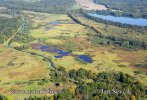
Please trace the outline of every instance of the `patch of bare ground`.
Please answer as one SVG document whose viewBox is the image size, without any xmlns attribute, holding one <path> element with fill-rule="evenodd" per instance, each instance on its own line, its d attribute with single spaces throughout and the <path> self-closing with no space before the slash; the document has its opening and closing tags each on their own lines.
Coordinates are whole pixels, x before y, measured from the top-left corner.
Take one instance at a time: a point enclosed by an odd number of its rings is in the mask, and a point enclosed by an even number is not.
<svg viewBox="0 0 147 100">
<path fill-rule="evenodd" d="M 77 4 L 78 4 L 84 8 L 84 9 L 89 10 L 107 10 L 108 8 L 104 5 L 94 3 L 92 0 L 75 0 Z"/>
</svg>

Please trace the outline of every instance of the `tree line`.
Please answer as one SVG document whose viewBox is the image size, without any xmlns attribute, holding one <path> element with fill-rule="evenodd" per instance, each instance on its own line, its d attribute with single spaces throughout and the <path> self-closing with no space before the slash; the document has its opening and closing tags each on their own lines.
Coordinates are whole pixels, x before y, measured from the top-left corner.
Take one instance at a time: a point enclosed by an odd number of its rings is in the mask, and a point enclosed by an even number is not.
<svg viewBox="0 0 147 100">
<path fill-rule="evenodd" d="M 50 77 L 50 81 L 54 83 L 57 86 L 55 87 L 59 87 L 61 86 L 60 84 L 72 83 L 77 86 L 74 88 L 69 88 L 61 90 L 62 91 L 58 93 L 51 96 L 45 96 L 47 95 L 41 96 L 30 96 L 23 99 L 25 100 L 137 100 L 145 98 L 145 95 L 147 95 L 147 91 L 145 87 L 138 81 L 135 78 L 128 74 L 124 74 L 123 72 L 105 72 L 95 73 L 90 70 L 86 70 L 82 68 L 81 68 L 77 70 L 74 69 L 67 71 L 66 70 L 64 67 L 60 66 L 53 69 L 51 69 Z M 0 100 L 9 100 L 7 97 L 0 95 Z M 42 81 L 46 82 L 48 80 L 43 79 Z M 45 85 L 41 83 L 38 84 L 41 85 Z M 106 91 L 110 91 L 111 92 L 106 92 Z"/>
<path fill-rule="evenodd" d="M 121 72 L 109 72 L 93 73 L 93 72 L 89 70 L 89 71 L 82 68 L 75 70 L 73 69 L 68 72 L 64 69 L 66 68 L 59 66 L 61 67 L 56 68 L 52 70 L 50 75 L 51 77 L 51 81 L 55 83 L 56 85 L 60 86 L 60 83 L 73 82 L 76 86 L 77 87 L 73 89 L 73 88 L 64 89 L 59 93 L 52 96 L 45 96 L 39 97 L 35 96 L 31 96 L 27 98 L 24 99 L 27 100 L 41 100 L 41 98 L 47 98 L 44 100 L 52 100 L 50 99 L 59 100 L 82 100 L 135 100 L 144 97 L 146 93 L 144 92 L 146 91 L 143 85 L 133 77 L 127 74 L 125 74 Z M 105 90 L 111 90 L 115 88 L 117 92 L 113 93 L 114 94 L 104 93 L 101 91 Z M 118 91 L 117 90 L 124 90 L 127 89 L 126 93 L 122 93 Z M 92 80 L 88 82 L 84 80 Z"/>
<path fill-rule="evenodd" d="M 103 44 L 108 45 L 113 44 L 118 46 L 122 46 L 123 47 L 137 49 L 135 48 L 140 48 L 147 49 L 147 42 L 142 40 L 137 39 L 133 39 L 133 38 L 129 36 L 125 37 L 121 37 L 116 35 L 110 35 L 112 34 L 108 35 L 102 34 L 101 32 L 94 27 L 86 24 L 87 23 L 82 23 L 79 19 L 72 14 L 69 14 L 67 15 L 77 23 L 82 25 L 93 30 L 96 34 L 97 33 L 96 35 L 92 35 L 92 37 L 97 38 L 105 39 L 108 40 L 103 42 L 99 42 L 99 44 Z M 80 15 L 87 19 L 94 20 L 96 22 L 101 23 L 105 23 L 107 25 L 114 25 L 125 28 L 130 29 L 135 31 L 139 31 L 140 34 L 141 34 L 140 32 L 142 32 L 142 34 L 147 34 L 143 32 L 145 31 L 146 33 L 147 27 L 135 26 L 123 24 L 113 22 L 104 20 L 97 18 L 93 17 L 82 11 L 81 11 Z"/>
<path fill-rule="evenodd" d="M 0 100 L 8 100 L 8 98 L 0 94 Z"/>
<path fill-rule="evenodd" d="M 14 0 L 0 0 L 1 4 L 0 2 L 0 6 L 6 7 L 10 9 L 17 10 L 27 10 L 37 12 L 42 12 L 51 13 L 55 13 L 59 14 L 61 13 L 65 13 L 70 10 L 75 3 L 75 1 L 73 0 L 41 0 L 34 2 L 17 1 Z"/>
<path fill-rule="evenodd" d="M 103 10 L 103 12 L 97 11 L 99 12 L 105 14 L 103 13 L 108 14 L 108 13 L 116 16 L 120 16 L 135 17 L 140 17 L 147 18 L 147 13 L 146 15 L 147 9 L 146 4 L 147 6 L 147 1 L 145 0 L 94 0 L 95 3 L 97 3 L 105 5 L 109 8 L 109 11 L 104 12 Z M 115 10 L 117 11 L 112 11 Z"/>
<path fill-rule="evenodd" d="M 6 11 L 0 14 L 5 14 L 5 16 L 1 17 L 0 18 L 0 44 L 4 43 L 4 41 L 5 41 L 11 37 L 17 30 L 20 26 L 21 24 L 21 17 L 15 14 L 11 11 L 6 12 L 8 11 Z M 7 17 L 8 14 L 9 16 L 10 14 L 11 18 Z"/>
</svg>

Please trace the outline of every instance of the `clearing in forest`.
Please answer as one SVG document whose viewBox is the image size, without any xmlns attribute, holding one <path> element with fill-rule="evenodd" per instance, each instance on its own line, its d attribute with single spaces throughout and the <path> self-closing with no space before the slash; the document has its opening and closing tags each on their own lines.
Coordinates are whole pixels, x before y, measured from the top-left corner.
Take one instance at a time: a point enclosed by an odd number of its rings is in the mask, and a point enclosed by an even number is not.
<svg viewBox="0 0 147 100">
<path fill-rule="evenodd" d="M 78 4 L 84 8 L 84 9 L 89 10 L 107 10 L 108 8 L 104 5 L 94 3 L 92 0 L 75 0 L 77 4 Z"/>
</svg>

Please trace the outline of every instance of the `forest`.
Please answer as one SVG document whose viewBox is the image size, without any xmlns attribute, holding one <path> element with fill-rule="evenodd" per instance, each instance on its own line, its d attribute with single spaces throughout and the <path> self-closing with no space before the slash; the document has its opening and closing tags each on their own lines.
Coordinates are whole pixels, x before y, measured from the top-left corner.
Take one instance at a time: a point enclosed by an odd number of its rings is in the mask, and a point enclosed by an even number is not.
<svg viewBox="0 0 147 100">
<path fill-rule="evenodd" d="M 1 4 L 0 2 L 0 6 L 2 6 L 6 7 L 10 9 L 21 10 L 26 10 L 38 12 L 42 12 L 53 13 L 66 13 L 66 12 L 71 10 L 71 8 L 75 3 L 75 1 L 73 0 L 55 0 L 57 1 L 51 0 L 44 0 L 33 2 L 17 1 L 17 2 L 14 0 L 11 1 L 7 0 L 0 0 Z"/>
<path fill-rule="evenodd" d="M 98 73 L 93 73 L 92 71 L 88 71 L 82 68 L 81 68 L 78 70 L 74 70 L 74 69 L 67 72 L 64 67 L 60 66 L 60 67 L 55 69 L 54 71 L 53 69 L 51 75 L 50 73 L 51 78 L 51 82 L 52 80 L 58 87 L 63 82 L 71 82 L 77 85 L 78 86 L 74 89 L 68 88 L 70 89 L 64 89 L 59 93 L 54 95 L 53 97 L 49 96 L 45 96 L 39 97 L 35 96 L 31 96 L 25 99 L 26 100 L 43 100 L 41 99 L 50 100 L 52 99 L 57 100 L 80 100 L 123 100 L 125 97 L 125 100 L 137 100 L 145 95 L 145 91 L 143 86 L 142 86 L 140 82 L 136 81 L 133 77 L 127 74 L 125 74 L 121 72 L 117 73 L 115 72 L 111 73 L 107 72 Z M 115 93 L 110 94 L 104 93 L 102 93 L 102 89 L 107 90 L 111 90 L 116 89 Z M 119 92 L 122 90 L 127 93 L 123 93 Z M 86 82 L 85 80 L 90 80 L 90 82 Z M 130 89 L 129 91 L 127 90 L 125 91 L 125 89 Z M 45 82 L 43 79 L 42 83 Z M 116 90 L 121 90 L 119 91 Z"/>
<path fill-rule="evenodd" d="M 17 15 L 16 12 L 12 11 L 13 10 L 5 9 L 1 8 L 0 11 L 0 31 L 1 29 L 0 34 L 0 44 L 4 43 L 4 41 L 5 41 L 13 35 L 17 30 L 20 26 L 21 25 L 21 21 L 19 20 L 21 20 L 20 16 Z"/>
<path fill-rule="evenodd" d="M 108 7 L 110 11 L 108 12 L 104 12 L 103 10 L 103 13 L 107 14 L 107 13 L 117 16 L 122 16 L 120 15 L 131 17 L 140 17 L 147 18 L 147 13 L 146 15 L 147 9 L 146 4 L 147 6 L 147 1 L 145 0 L 94 0 L 95 3 L 103 4 L 107 6 Z M 119 12 L 118 14 L 117 11 L 112 11 L 114 10 L 118 10 Z"/>
</svg>

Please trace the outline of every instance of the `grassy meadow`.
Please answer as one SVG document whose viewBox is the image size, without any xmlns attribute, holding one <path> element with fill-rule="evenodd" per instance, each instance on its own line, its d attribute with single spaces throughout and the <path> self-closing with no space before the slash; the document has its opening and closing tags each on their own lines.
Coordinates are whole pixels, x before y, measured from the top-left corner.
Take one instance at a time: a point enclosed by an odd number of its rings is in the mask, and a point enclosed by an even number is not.
<svg viewBox="0 0 147 100">
<path fill-rule="evenodd" d="M 21 38 L 28 38 L 26 37 L 21 37 L 21 33 L 16 35 L 10 45 L 13 48 L 9 48 L 5 46 L 0 46 L 0 71 L 1 69 L 0 78 L 0 92 L 6 95 L 10 95 L 9 90 L 13 89 L 20 90 L 20 89 L 25 90 L 30 89 L 45 89 L 50 88 L 54 90 L 61 90 L 61 89 L 74 86 L 72 83 L 65 83 L 60 86 L 62 87 L 56 87 L 49 79 L 49 75 L 51 67 L 49 63 L 44 61 L 42 57 L 36 55 L 32 55 L 24 52 L 34 52 L 37 54 L 45 55 L 43 56 L 50 58 L 56 67 L 62 66 L 68 71 L 72 69 L 76 69 L 83 68 L 97 73 L 105 71 L 112 72 L 118 72 L 123 71 L 121 72 L 127 73 L 133 76 L 138 80 L 145 86 L 147 86 L 147 78 L 145 70 L 141 70 L 142 74 L 137 75 L 133 72 L 140 69 L 133 67 L 133 65 L 141 61 L 147 55 L 147 51 L 143 50 L 139 50 L 135 51 L 127 50 L 117 47 L 111 46 L 103 46 L 96 44 L 89 40 L 87 33 L 96 34 L 86 27 L 76 23 L 65 14 L 53 14 L 39 13 L 24 11 L 24 15 L 26 22 L 26 30 L 22 34 L 27 34 L 28 37 L 31 37 L 31 39 L 23 42 Z M 55 46 L 63 50 L 68 51 L 72 51 L 72 55 L 79 55 L 84 54 L 89 55 L 92 59 L 94 63 L 86 63 L 81 61 L 74 56 L 65 56 L 58 59 L 54 57 L 56 54 L 48 52 L 42 51 L 39 49 L 34 49 L 32 46 L 34 43 L 51 46 Z M 119 27 L 108 26 L 109 30 L 108 32 L 104 31 L 105 25 L 100 23 L 98 23 L 88 20 L 79 17 L 83 22 L 88 24 L 93 25 L 100 31 L 104 34 L 110 34 L 115 33 L 112 35 L 118 34 Z M 18 98 L 18 96 L 11 94 L 11 96 L 15 98 L 14 100 L 20 100 L 24 97 L 29 96 L 25 94 Z M 17 47 L 24 47 L 23 52 L 12 49 Z M 41 80 L 46 78 L 47 82 L 43 82 L 43 86 L 38 83 L 43 81 Z M 27 24 L 31 24 L 31 26 L 27 29 Z M 124 32 L 128 30 L 122 29 L 120 30 Z M 143 39 L 146 40 L 146 37 L 143 38 L 143 34 L 142 36 Z M 136 38 L 138 37 L 133 37 Z"/>
</svg>

